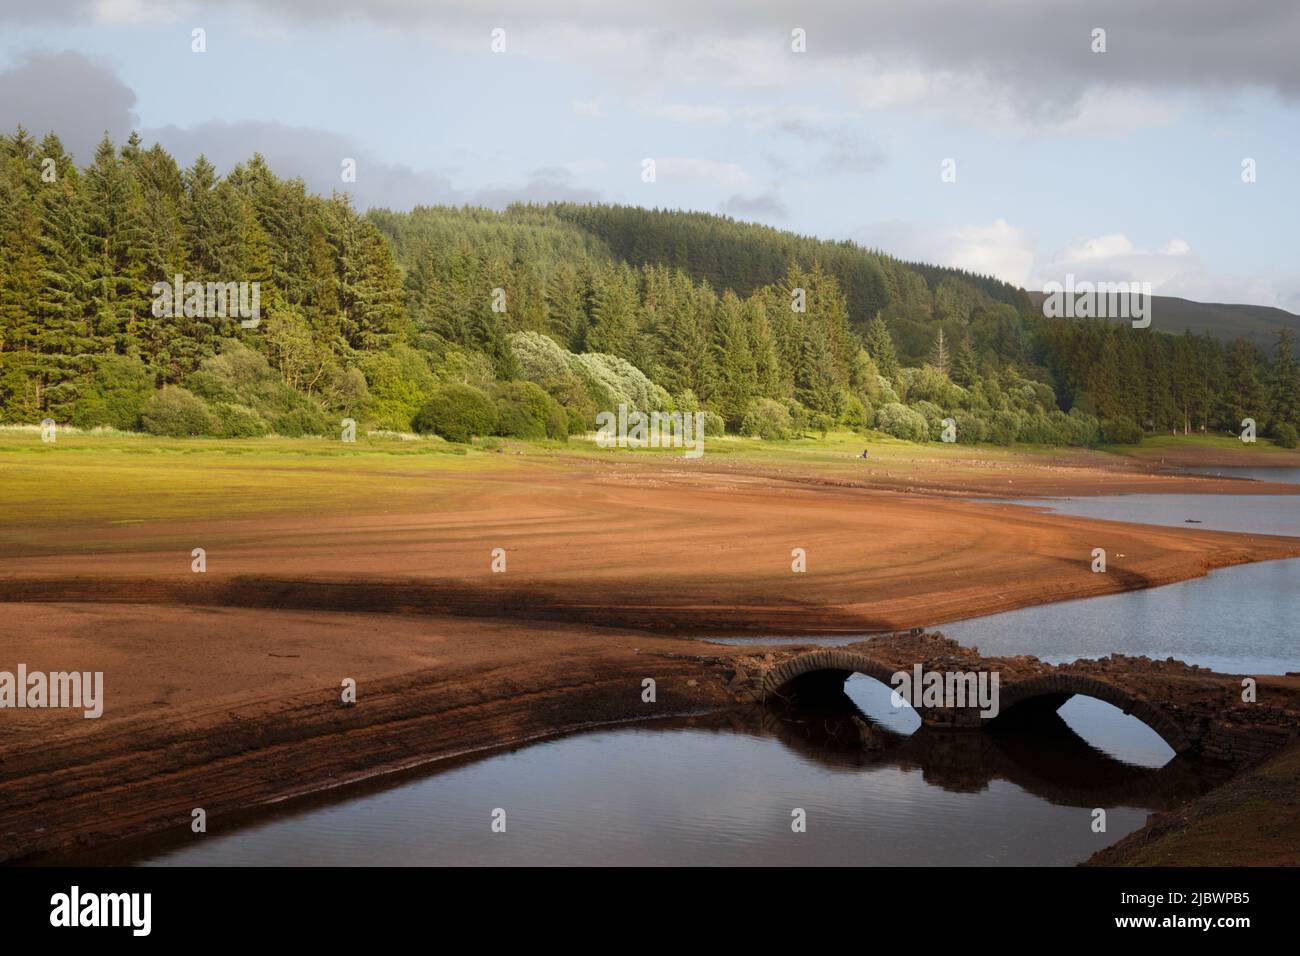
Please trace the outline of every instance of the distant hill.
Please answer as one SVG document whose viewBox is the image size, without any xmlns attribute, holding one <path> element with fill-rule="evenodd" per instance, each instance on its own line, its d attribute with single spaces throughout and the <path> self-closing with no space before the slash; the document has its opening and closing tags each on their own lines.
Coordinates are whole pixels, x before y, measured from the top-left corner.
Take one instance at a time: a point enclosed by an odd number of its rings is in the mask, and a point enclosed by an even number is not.
<svg viewBox="0 0 1300 956">
<path fill-rule="evenodd" d="M 1196 334 L 1207 333 L 1225 341 L 1243 337 L 1265 350 L 1272 347 L 1277 329 L 1288 328 L 1300 336 L 1300 316 L 1274 307 L 1247 305 L 1197 302 L 1177 297 L 1153 296 L 1152 329 L 1180 334 L 1186 329 Z M 1040 291 L 1029 291 L 1028 295 L 1035 308 L 1040 308 L 1045 295 Z"/>
</svg>

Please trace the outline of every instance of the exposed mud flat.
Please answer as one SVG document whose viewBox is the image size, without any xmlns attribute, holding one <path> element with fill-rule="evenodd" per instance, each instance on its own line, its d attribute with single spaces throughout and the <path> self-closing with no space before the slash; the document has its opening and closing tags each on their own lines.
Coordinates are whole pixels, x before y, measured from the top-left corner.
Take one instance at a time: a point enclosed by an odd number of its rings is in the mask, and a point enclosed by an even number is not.
<svg viewBox="0 0 1300 956">
<path fill-rule="evenodd" d="M 909 493 L 823 475 L 786 475 L 778 468 L 692 469 L 680 463 L 579 465 L 571 461 L 485 477 L 480 483 L 430 478 L 430 508 L 414 512 L 49 528 L 0 552 L 0 661 L 36 669 L 105 672 L 105 714 L 95 721 L 64 711 L 7 711 L 0 722 L 0 856 L 9 859 L 189 825 L 192 809 L 202 806 L 211 817 L 439 759 L 600 724 L 728 707 L 736 701 L 723 682 L 729 657 L 753 651 L 691 643 L 673 635 L 857 632 L 905 628 L 1070 598 L 1165 584 L 1232 564 L 1300 555 L 1300 540 L 1092 521 L 1010 506 L 968 503 L 933 489 Z M 989 494 L 1079 493 L 1092 466 L 1031 464 L 1007 480 L 1002 461 L 984 486 Z M 1133 481 L 1147 491 L 1239 482 L 1134 475 L 1112 480 Z M 1095 546 L 1111 554 L 1107 575 L 1089 570 Z M 206 548 L 208 572 L 191 573 L 191 548 Z M 357 680 L 357 704 L 339 699 L 345 678 Z M 491 572 L 492 549 L 505 549 L 507 573 Z M 657 681 L 657 703 L 641 701 L 644 678 Z M 807 572 L 791 573 L 794 548 L 806 552 Z M 964 474 L 950 489 L 973 487 Z"/>
</svg>

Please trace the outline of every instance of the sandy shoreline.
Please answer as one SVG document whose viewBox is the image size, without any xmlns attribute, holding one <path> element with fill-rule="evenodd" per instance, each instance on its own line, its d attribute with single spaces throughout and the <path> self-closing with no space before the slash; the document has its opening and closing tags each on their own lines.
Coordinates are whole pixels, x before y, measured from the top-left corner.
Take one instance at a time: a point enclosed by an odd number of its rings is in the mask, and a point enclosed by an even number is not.
<svg viewBox="0 0 1300 956">
<path fill-rule="evenodd" d="M 0 660 L 45 669 L 104 670 L 107 702 L 100 721 L 49 711 L 8 712 L 0 725 L 0 859 L 81 847 L 187 825 L 194 807 L 215 817 L 414 764 L 614 721 L 667 716 L 734 704 L 724 684 L 727 661 L 741 650 L 684 639 L 698 634 L 860 632 L 922 626 L 1034 604 L 1171 583 L 1237 563 L 1300 556 L 1300 539 L 1101 522 L 955 498 L 975 488 L 1007 498 L 1005 468 L 955 467 L 944 476 L 896 473 L 870 488 L 829 473 L 790 476 L 781 469 L 719 463 L 694 472 L 671 462 L 585 465 L 568 458 L 467 482 L 430 483 L 431 508 L 416 511 L 51 528 L 0 549 Z M 1014 473 L 1015 495 L 1097 492 L 1093 466 L 1035 462 Z M 1120 472 L 1102 483 L 1103 490 L 1206 491 L 1236 482 Z M 650 712 L 639 696 L 643 677 L 658 681 L 658 702 Z M 209 572 L 190 573 L 190 548 L 206 548 Z M 1107 575 L 1089 570 L 1094 546 L 1111 554 Z M 357 705 L 339 702 L 341 680 L 357 680 Z M 491 551 L 499 546 L 509 559 L 504 575 L 490 572 Z M 790 572 L 794 548 L 806 552 L 807 573 Z M 1254 490 L 1295 494 L 1296 485 Z"/>
</svg>

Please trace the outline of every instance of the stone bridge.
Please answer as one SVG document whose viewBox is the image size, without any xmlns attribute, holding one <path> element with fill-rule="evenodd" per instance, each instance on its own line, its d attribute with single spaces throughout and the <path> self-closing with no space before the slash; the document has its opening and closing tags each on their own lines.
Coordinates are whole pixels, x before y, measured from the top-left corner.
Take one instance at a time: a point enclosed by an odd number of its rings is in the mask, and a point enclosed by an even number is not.
<svg viewBox="0 0 1300 956">
<path fill-rule="evenodd" d="M 789 647 L 733 659 L 729 687 L 739 696 L 762 702 L 810 703 L 841 690 L 845 678 L 858 672 L 892 687 L 891 677 L 900 671 L 913 675 L 918 664 L 923 673 L 998 675 L 998 714 L 992 718 L 982 716 L 978 702 L 915 707 L 926 727 L 988 729 L 1055 716 L 1055 711 L 1075 694 L 1106 701 L 1152 728 L 1176 753 L 1202 757 L 1240 767 L 1257 761 L 1300 736 L 1300 676 L 1256 677 L 1255 701 L 1243 701 L 1245 675 L 1222 674 L 1178 661 L 1121 656 L 1052 665 L 1033 657 L 986 657 L 941 635 L 912 631 L 835 647 Z"/>
</svg>

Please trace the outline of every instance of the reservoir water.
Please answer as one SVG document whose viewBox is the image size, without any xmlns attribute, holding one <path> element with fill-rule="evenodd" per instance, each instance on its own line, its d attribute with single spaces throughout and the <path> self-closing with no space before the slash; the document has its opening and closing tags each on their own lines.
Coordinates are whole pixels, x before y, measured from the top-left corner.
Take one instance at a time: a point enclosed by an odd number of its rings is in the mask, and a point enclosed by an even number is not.
<svg viewBox="0 0 1300 956">
<path fill-rule="evenodd" d="M 259 865 L 289 862 L 304 865 L 622 865 L 819 865 L 1072 864 L 1141 826 L 1148 813 L 1210 788 L 1215 778 L 1174 759 L 1160 739 L 1121 731 L 1116 738 L 1127 757 L 1147 766 L 1124 762 L 1081 740 L 1065 722 L 1034 735 L 924 732 L 901 738 L 881 753 L 865 753 L 846 731 L 849 721 L 822 713 L 782 718 L 756 709 L 753 713 L 702 716 L 588 732 L 537 744 L 335 801 L 303 806 L 225 833 L 183 834 L 173 844 L 136 850 L 135 861 L 159 865 Z M 883 686 L 859 677 L 845 683 L 849 695 L 889 697 Z M 1107 808 L 1106 833 L 1093 832 L 1093 809 Z M 493 812 L 505 812 L 505 833 L 491 831 Z M 791 829 L 796 810 L 806 814 L 806 832 Z"/>
</svg>

